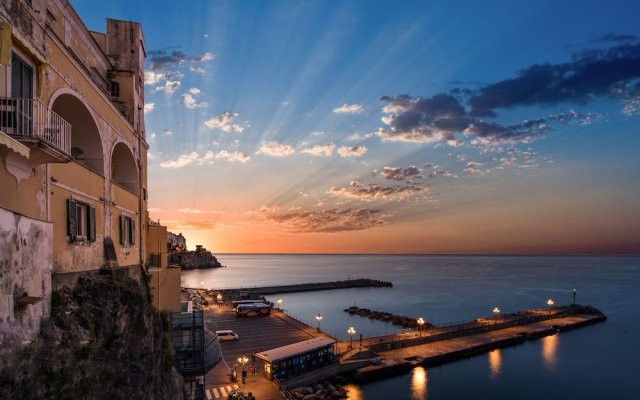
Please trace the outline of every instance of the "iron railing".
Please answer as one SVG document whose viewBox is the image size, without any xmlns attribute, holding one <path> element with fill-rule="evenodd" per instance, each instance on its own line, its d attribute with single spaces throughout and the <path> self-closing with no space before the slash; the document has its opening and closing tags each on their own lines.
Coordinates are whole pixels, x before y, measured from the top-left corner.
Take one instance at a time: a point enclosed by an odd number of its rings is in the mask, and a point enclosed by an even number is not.
<svg viewBox="0 0 640 400">
<path fill-rule="evenodd" d="M 56 147 L 65 153 L 71 155 L 71 125 L 55 112 L 37 99 L 8 97 L 0 97 L 0 130 L 10 135 L 36 138 L 46 142 Z"/>
</svg>

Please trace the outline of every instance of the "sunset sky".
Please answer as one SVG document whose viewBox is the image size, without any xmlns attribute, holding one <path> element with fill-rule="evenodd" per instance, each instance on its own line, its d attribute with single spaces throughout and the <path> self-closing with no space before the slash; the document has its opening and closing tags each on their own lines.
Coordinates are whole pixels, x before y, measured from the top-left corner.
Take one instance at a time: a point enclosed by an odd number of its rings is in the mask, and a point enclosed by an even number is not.
<svg viewBox="0 0 640 400">
<path fill-rule="evenodd" d="M 149 159 L 149 213 L 175 233 L 183 232 L 191 249 L 198 243 L 215 252 L 407 253 L 640 253 L 640 1 L 489 1 L 259 0 L 123 1 L 70 0 L 90 30 L 106 31 L 105 17 L 141 22 L 146 41 L 145 112 Z"/>
</svg>

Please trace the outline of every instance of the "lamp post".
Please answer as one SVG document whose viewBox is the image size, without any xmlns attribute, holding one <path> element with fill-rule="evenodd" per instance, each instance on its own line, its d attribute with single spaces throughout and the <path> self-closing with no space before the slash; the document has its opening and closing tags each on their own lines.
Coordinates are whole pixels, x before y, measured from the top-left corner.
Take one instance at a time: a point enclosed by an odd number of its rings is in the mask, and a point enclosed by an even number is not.
<svg viewBox="0 0 640 400">
<path fill-rule="evenodd" d="M 493 310 L 493 312 L 495 315 L 495 322 L 497 325 L 498 321 L 498 316 L 500 312 L 500 309 L 497 307 L 496 306 Z"/>
<path fill-rule="evenodd" d="M 554 301 L 552 299 L 548 299 L 547 303 L 548 307 L 548 312 L 549 316 L 551 314 L 551 310 L 554 304 Z"/>
<path fill-rule="evenodd" d="M 357 334 L 356 333 L 356 329 L 353 327 L 349 327 L 347 331 L 347 332 L 350 336 L 351 340 L 350 349 L 353 349 L 353 335 Z"/>
<path fill-rule="evenodd" d="M 238 358 L 238 362 L 242 365 L 242 374 L 241 372 L 242 378 L 242 383 L 244 384 L 246 379 L 246 375 L 247 375 L 245 366 L 248 361 L 248 358 L 243 354 L 242 356 Z"/>
<path fill-rule="evenodd" d="M 283 301 L 281 298 L 278 298 L 276 302 L 278 306 L 278 310 L 281 310 L 281 305 Z"/>
<path fill-rule="evenodd" d="M 318 332 L 320 332 L 320 322 L 323 318 L 323 315 L 319 313 L 319 314 L 316 315 L 315 318 L 318 322 L 317 329 Z"/>
<path fill-rule="evenodd" d="M 204 289 L 204 286 L 205 282 L 203 281 L 201 281 L 200 284 L 201 289 Z"/>
<path fill-rule="evenodd" d="M 577 292 L 575 288 L 573 290 L 572 296 L 573 294 L 573 305 L 576 305 L 576 296 Z"/>
<path fill-rule="evenodd" d="M 216 297 L 218 305 L 218 307 L 221 307 L 222 303 L 222 299 L 223 297 L 221 293 L 218 293 Z"/>
<path fill-rule="evenodd" d="M 417 322 L 419 326 L 419 337 L 421 337 L 422 328 L 425 322 L 423 318 L 421 317 L 419 318 L 418 318 Z"/>
</svg>

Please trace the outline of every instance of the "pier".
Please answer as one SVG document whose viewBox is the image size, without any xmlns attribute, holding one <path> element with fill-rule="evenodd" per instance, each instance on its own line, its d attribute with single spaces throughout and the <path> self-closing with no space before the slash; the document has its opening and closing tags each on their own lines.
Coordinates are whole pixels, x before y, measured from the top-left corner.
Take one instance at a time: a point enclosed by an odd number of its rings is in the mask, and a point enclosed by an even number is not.
<svg viewBox="0 0 640 400">
<path fill-rule="evenodd" d="M 360 382 L 378 379 L 395 374 L 403 373 L 418 365 L 429 366 L 442 364 L 501 348 L 512 346 L 561 332 L 605 321 L 607 317 L 594 307 L 574 305 L 556 308 L 553 312 L 546 310 L 530 310 L 507 315 L 502 318 L 480 318 L 468 323 L 422 331 L 370 338 L 354 343 L 352 350 L 346 342 L 341 345 L 346 349 L 340 361 L 345 364 L 369 360 L 369 365 L 353 368 L 350 374 L 352 380 Z"/>
<path fill-rule="evenodd" d="M 591 306 L 570 305 L 541 309 L 536 309 L 479 318 L 460 324 L 409 330 L 402 333 L 337 342 L 335 351 L 337 358 L 335 362 L 318 370 L 312 370 L 275 384 L 262 376 L 263 364 L 258 358 L 255 363 L 255 373 L 249 374 L 246 385 L 240 385 L 244 389 L 260 395 L 260 399 L 282 399 L 282 392 L 329 379 L 338 375 L 351 382 L 362 382 L 380 379 L 407 372 L 418 365 L 428 367 L 467 358 L 497 349 L 516 345 L 547 336 L 605 321 L 607 316 Z M 229 385 L 229 370 L 240 356 L 253 354 L 277 347 L 318 337 L 330 337 L 326 334 L 293 318 L 281 309 L 261 318 L 237 318 L 230 307 L 206 306 L 206 322 L 210 330 L 231 329 L 240 335 L 240 341 L 222 343 L 224 360 L 206 375 L 207 393 L 214 393 L 222 385 Z M 198 295 L 203 297 L 210 304 L 214 303 L 215 292 L 207 290 L 197 290 Z M 322 286 L 326 289 L 332 287 L 331 283 L 278 286 L 296 289 L 307 286 Z"/>
<path fill-rule="evenodd" d="M 311 283 L 255 287 L 243 287 L 220 289 L 207 289 L 211 292 L 220 293 L 226 298 L 236 299 L 245 296 L 252 298 L 277 294 L 316 291 L 355 288 L 364 288 L 368 287 L 383 288 L 390 288 L 394 286 L 391 282 L 364 278 L 363 278 L 357 279 L 350 279 L 338 281 Z"/>
</svg>

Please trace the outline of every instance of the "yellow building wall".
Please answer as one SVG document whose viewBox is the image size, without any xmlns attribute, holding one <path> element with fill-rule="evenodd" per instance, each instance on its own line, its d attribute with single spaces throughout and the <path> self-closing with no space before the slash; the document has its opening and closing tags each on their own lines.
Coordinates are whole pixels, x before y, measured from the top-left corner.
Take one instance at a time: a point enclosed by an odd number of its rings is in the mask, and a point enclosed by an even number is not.
<svg viewBox="0 0 640 400">
<path fill-rule="evenodd" d="M 137 211 L 139 207 L 139 198 L 135 195 L 123 188 L 115 184 L 112 184 L 113 201 L 115 204 L 111 214 L 111 225 L 112 236 L 118 259 L 119 266 L 126 266 L 140 264 L 144 261 L 140 257 L 141 238 L 146 236 L 140 231 L 140 215 Z M 136 237 L 134 245 L 120 245 L 120 234 L 119 227 L 121 214 L 134 220 Z"/>
<path fill-rule="evenodd" d="M 149 268 L 149 283 L 152 294 L 152 304 L 159 310 L 168 310 L 174 312 L 180 312 L 180 299 L 181 269 L 178 267 L 168 267 L 167 236 L 167 227 L 159 225 L 148 225 L 147 248 L 150 254 L 160 254 L 160 268 Z"/>
<path fill-rule="evenodd" d="M 18 183 L 15 177 L 7 171 L 5 164 L 5 158 L 8 153 L 1 145 L 0 148 L 0 206 L 19 214 L 35 219 L 46 221 L 47 202 L 46 189 L 46 178 L 45 167 L 39 167 L 33 168 L 29 176 Z"/>
</svg>

